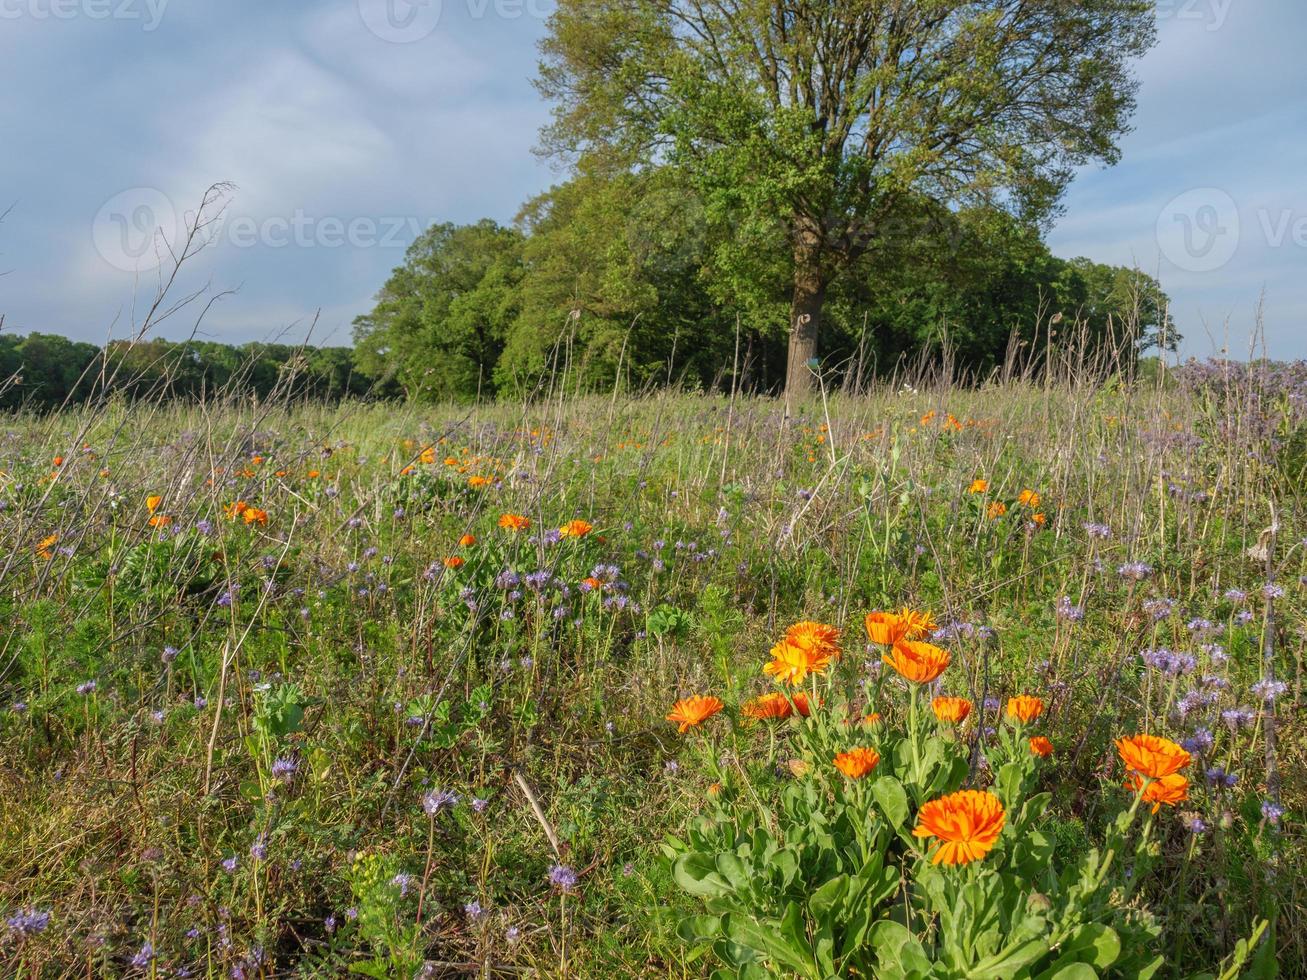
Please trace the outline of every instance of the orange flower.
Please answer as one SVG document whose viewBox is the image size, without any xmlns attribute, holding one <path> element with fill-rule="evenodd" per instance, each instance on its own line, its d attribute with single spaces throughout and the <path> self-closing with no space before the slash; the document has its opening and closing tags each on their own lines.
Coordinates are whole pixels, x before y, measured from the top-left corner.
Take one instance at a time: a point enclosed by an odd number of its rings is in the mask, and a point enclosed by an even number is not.
<svg viewBox="0 0 1307 980">
<path fill-rule="evenodd" d="M 320 471 L 316 470 L 309 470 L 306 475 L 308 479 L 317 479 L 320 475 Z"/>
<path fill-rule="evenodd" d="M 764 666 L 764 673 L 774 676 L 778 681 L 796 687 L 801 685 L 809 673 L 820 676 L 830 664 L 833 655 L 801 646 L 787 640 L 783 640 L 771 649 L 772 661 Z"/>
<path fill-rule="evenodd" d="M 1189 782 L 1185 776 L 1179 773 L 1174 773 L 1149 781 L 1145 786 L 1145 778 L 1137 773 L 1131 773 L 1125 783 L 1126 788 L 1138 794 L 1142 788 L 1144 801 L 1152 804 L 1152 812 L 1157 813 L 1163 803 L 1172 807 L 1188 799 Z"/>
<path fill-rule="evenodd" d="M 148 521 L 149 526 L 156 528 L 167 526 L 172 523 L 173 517 L 166 515 L 153 514 Z"/>
<path fill-rule="evenodd" d="M 1041 501 L 1041 497 L 1037 492 L 1027 489 L 1023 489 L 1018 496 L 1018 501 L 1021 505 L 1033 508 L 1039 507 Z"/>
<path fill-rule="evenodd" d="M 585 520 L 579 519 L 575 519 L 570 521 L 559 530 L 562 537 L 572 537 L 579 538 L 584 537 L 590 533 L 593 529 L 593 525 Z"/>
<path fill-rule="evenodd" d="M 880 759 L 879 754 L 873 748 L 859 747 L 836 755 L 833 760 L 834 766 L 847 777 L 857 780 L 866 776 L 876 767 Z"/>
<path fill-rule="evenodd" d="M 162 503 L 162 496 L 156 495 L 151 495 L 146 498 L 146 504 L 147 510 L 150 514 L 154 514 Z"/>
<path fill-rule="evenodd" d="M 789 627 L 785 638 L 787 642 L 820 653 L 833 657 L 838 657 L 840 653 L 839 643 L 840 631 L 832 626 L 814 621 L 802 621 Z"/>
<path fill-rule="evenodd" d="M 1005 812 L 998 797 L 986 791 L 963 790 L 924 804 L 919 812 L 918 825 L 912 833 L 919 837 L 935 837 L 941 842 L 931 859 L 933 864 L 958 865 L 984 858 L 996 843 L 1005 823 Z"/>
<path fill-rule="evenodd" d="M 57 455 L 53 458 L 53 463 L 54 467 L 61 467 L 64 462 L 64 457 Z"/>
<path fill-rule="evenodd" d="M 56 533 L 48 536 L 41 540 L 37 545 L 35 551 L 37 555 L 43 559 L 48 561 L 52 559 L 53 555 L 52 549 L 59 540 L 59 535 Z"/>
<path fill-rule="evenodd" d="M 874 612 L 867 615 L 865 625 L 870 641 L 890 647 L 901 640 L 913 640 L 926 636 L 937 627 L 930 612 L 917 611 L 905 607 L 898 612 Z"/>
<path fill-rule="evenodd" d="M 247 506 L 242 512 L 242 517 L 246 525 L 259 524 L 266 527 L 268 521 L 268 515 L 266 511 L 256 508 Z"/>
<path fill-rule="evenodd" d="M 988 480 L 982 479 L 975 479 L 969 487 L 968 493 L 973 494 L 982 494 L 987 492 L 989 488 L 989 484 Z"/>
<path fill-rule="evenodd" d="M 1031 516 L 1032 523 L 1039 527 L 1043 527 L 1046 525 L 1047 519 L 1045 515 L 1041 512 L 1037 512 Z"/>
<path fill-rule="evenodd" d="M 1028 723 L 1039 717 L 1045 707 L 1042 699 L 1026 695 L 1021 695 L 1009 699 L 1007 703 L 1007 717 L 1023 723 Z"/>
<path fill-rule="evenodd" d="M 477 489 L 484 488 L 492 483 L 492 478 L 480 475 L 474 475 L 468 478 L 468 484 L 470 488 Z M 521 519 L 527 520 L 525 517 Z"/>
<path fill-rule="evenodd" d="M 1029 744 L 1032 754 L 1041 757 L 1047 757 L 1053 754 L 1054 747 L 1051 741 L 1045 737 L 1041 736 L 1029 738 Z"/>
<path fill-rule="evenodd" d="M 967 718 L 972 708 L 971 702 L 965 698 L 957 697 L 941 696 L 933 699 L 932 708 L 936 716 L 941 722 L 960 723 Z"/>
<path fill-rule="evenodd" d="M 516 532 L 528 529 L 531 525 L 531 520 L 527 517 L 509 513 L 505 513 L 499 518 L 498 527 Z"/>
<path fill-rule="evenodd" d="M 796 712 L 803 717 L 810 717 L 811 706 L 806 694 L 796 693 L 792 700 L 779 692 L 772 692 L 760 696 L 749 702 L 743 707 L 743 715 L 754 720 L 783 720 L 789 718 Z"/>
<path fill-rule="evenodd" d="M 244 513 L 249 505 L 243 501 L 237 501 L 226 507 L 226 516 L 232 520 Z"/>
<path fill-rule="evenodd" d="M 1006 504 L 1000 501 L 993 501 L 987 509 L 987 516 L 991 519 L 997 519 L 1003 517 L 1007 512 L 1007 508 Z"/>
<path fill-rule="evenodd" d="M 679 732 L 683 734 L 723 709 L 723 702 L 714 696 L 695 696 L 676 701 L 671 712 L 666 716 L 666 720 L 679 725 Z"/>
<path fill-rule="evenodd" d="M 426 447 L 420 452 L 419 461 L 423 464 L 434 464 L 436 460 L 434 447 Z"/>
<path fill-rule="evenodd" d="M 940 676 L 951 662 L 951 656 L 947 651 L 926 642 L 903 640 L 895 644 L 891 654 L 883 655 L 882 661 L 893 668 L 905 679 L 919 683 L 930 683 Z"/>
<path fill-rule="evenodd" d="M 477 540 L 473 534 L 464 534 L 460 538 L 458 543 L 460 547 L 469 547 L 475 545 Z"/>
<path fill-rule="evenodd" d="M 442 562 L 445 567 L 451 569 L 457 569 L 463 566 L 465 563 L 464 559 L 458 556 L 445 557 Z"/>
<path fill-rule="evenodd" d="M 786 719 L 793 714 L 794 706 L 784 694 L 777 692 L 772 692 L 760 696 L 746 704 L 743 709 L 744 716 L 756 720 Z"/>
<path fill-rule="evenodd" d="M 596 577 L 588 577 L 583 579 L 581 584 L 588 587 L 592 591 L 602 591 L 604 583 Z"/>
<path fill-rule="evenodd" d="M 881 714 L 878 712 L 871 712 L 862 719 L 863 724 L 869 727 L 873 726 L 881 721 Z"/>
<path fill-rule="evenodd" d="M 1159 780 L 1171 775 L 1188 766 L 1191 760 L 1190 754 L 1179 745 L 1169 740 L 1151 735 L 1142 734 L 1127 738 L 1119 739 L 1115 742 L 1119 754 L 1128 769 L 1147 777 Z"/>
</svg>

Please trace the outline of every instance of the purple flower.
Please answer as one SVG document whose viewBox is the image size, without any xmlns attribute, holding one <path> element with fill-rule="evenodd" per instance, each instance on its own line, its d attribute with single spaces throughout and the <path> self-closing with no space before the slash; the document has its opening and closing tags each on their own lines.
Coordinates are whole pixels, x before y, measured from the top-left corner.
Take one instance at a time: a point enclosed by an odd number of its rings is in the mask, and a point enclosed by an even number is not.
<svg viewBox="0 0 1307 980">
<path fill-rule="evenodd" d="M 76 688 L 76 692 L 80 695 L 85 696 L 95 692 L 97 688 L 97 683 L 93 680 L 89 680 L 79 684 Z"/>
<path fill-rule="evenodd" d="M 1073 604 L 1069 596 L 1063 596 L 1058 601 L 1055 608 L 1057 618 L 1064 621 L 1073 623 L 1082 621 L 1085 614 L 1084 608 Z"/>
<path fill-rule="evenodd" d="M 550 884 L 564 891 L 570 891 L 576 886 L 578 879 L 576 872 L 571 867 L 557 863 L 551 867 L 548 873 L 548 880 Z"/>
<path fill-rule="evenodd" d="M 1182 820 L 1187 830 L 1196 835 L 1205 833 L 1209 828 L 1198 813 L 1188 813 L 1183 816 Z"/>
<path fill-rule="evenodd" d="M 1143 603 L 1143 610 L 1151 616 L 1154 621 L 1160 621 L 1169 617 L 1174 610 L 1174 601 L 1167 598 L 1160 598 L 1147 601 Z"/>
<path fill-rule="evenodd" d="M 398 888 L 400 892 L 400 897 L 403 898 L 407 896 L 413 881 L 413 876 L 405 872 L 399 872 L 391 879 L 390 884 Z"/>
<path fill-rule="evenodd" d="M 49 926 L 51 915 L 49 911 L 40 911 L 34 908 L 21 909 L 5 921 L 10 931 L 20 937 L 37 934 L 45 931 Z"/>
<path fill-rule="evenodd" d="M 1247 600 L 1247 592 L 1238 589 L 1230 588 L 1224 594 L 1224 598 L 1232 603 L 1241 604 Z"/>
<path fill-rule="evenodd" d="M 152 943 L 146 941 L 139 951 L 131 958 L 130 965 L 138 969 L 146 969 L 156 956 Z"/>
<path fill-rule="evenodd" d="M 1141 581 L 1151 576 L 1153 572 L 1153 567 L 1143 562 L 1130 562 L 1119 566 L 1118 573 L 1121 577 L 1135 581 Z"/>
<path fill-rule="evenodd" d="M 1090 538 L 1106 539 L 1111 537 L 1111 529 L 1108 525 L 1090 522 L 1083 525 L 1084 529 Z"/>
<path fill-rule="evenodd" d="M 1285 594 L 1284 587 L 1271 583 L 1264 585 L 1261 591 L 1263 596 L 1266 600 L 1271 600 L 1283 598 Z"/>
<path fill-rule="evenodd" d="M 293 781 L 298 769 L 298 761 L 289 757 L 279 757 L 272 763 L 271 774 L 274 779 L 287 783 Z"/>
<path fill-rule="evenodd" d="M 464 904 L 464 911 L 467 916 L 474 920 L 480 919 L 485 913 L 479 901 L 474 900 Z"/>
<path fill-rule="evenodd" d="M 161 659 L 164 664 L 171 664 L 177 657 L 179 653 L 177 648 L 170 646 L 164 646 L 161 656 Z"/>
<path fill-rule="evenodd" d="M 471 807 L 474 812 L 481 813 L 489 806 L 489 800 L 474 797 L 471 802 Z"/>
<path fill-rule="evenodd" d="M 424 812 L 430 817 L 435 818 L 442 810 L 451 809 L 460 801 L 457 793 L 449 790 L 432 790 L 423 796 L 422 805 Z"/>
<path fill-rule="evenodd" d="M 234 855 L 221 862 L 221 866 L 229 873 L 234 873 L 239 864 L 239 860 L 237 856 Z"/>
<path fill-rule="evenodd" d="M 1261 805 L 1261 813 L 1263 817 L 1270 825 L 1277 827 L 1285 811 L 1281 806 L 1277 805 L 1270 801 L 1264 801 Z"/>
<path fill-rule="evenodd" d="M 1208 768 L 1205 772 L 1205 776 L 1208 781 L 1216 786 L 1226 788 L 1233 788 L 1237 783 L 1238 779 L 1238 775 L 1228 773 L 1220 767 L 1215 766 Z"/>
<path fill-rule="evenodd" d="M 1287 683 L 1276 681 L 1270 678 L 1266 678 L 1252 685 L 1249 691 L 1258 699 L 1268 703 L 1272 702 L 1280 695 L 1287 691 Z"/>
</svg>

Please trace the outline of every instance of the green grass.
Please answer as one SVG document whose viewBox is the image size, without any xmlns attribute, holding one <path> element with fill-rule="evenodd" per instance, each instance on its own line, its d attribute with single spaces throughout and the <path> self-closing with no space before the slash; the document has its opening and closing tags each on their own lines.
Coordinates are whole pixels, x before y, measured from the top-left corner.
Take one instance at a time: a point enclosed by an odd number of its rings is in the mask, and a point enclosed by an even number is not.
<svg viewBox="0 0 1307 980">
<path fill-rule="evenodd" d="M 390 405 L 109 406 L 10 421 L 0 446 L 4 637 L 0 670 L 0 710 L 0 911 L 50 910 L 47 930 L 0 937 L 5 975 L 62 975 L 333 976 L 355 967 L 379 976 L 436 975 L 702 977 L 714 966 L 676 936 L 679 921 L 699 908 L 674 885 L 659 841 L 681 833 L 709 788 L 665 714 L 678 696 L 715 692 L 733 707 L 767 688 L 759 664 L 789 622 L 812 617 L 845 629 L 843 671 L 866 672 L 864 613 L 909 604 L 985 629 L 956 637 L 946 689 L 975 699 L 1032 691 L 1049 701 L 1043 727 L 1058 751 L 1045 775 L 1056 815 L 1047 831 L 1068 855 L 1090 848 L 1123 798 L 1111 738 L 1144 730 L 1180 739 L 1209 726 L 1216 744 L 1194 767 L 1191 801 L 1160 813 L 1160 860 L 1138 898 L 1160 923 L 1169 976 L 1213 968 L 1262 917 L 1271 918 L 1282 971 L 1295 976 L 1306 936 L 1302 815 L 1307 796 L 1300 702 L 1307 563 L 1300 481 L 1286 480 L 1265 421 L 1301 426 L 1301 401 L 1167 387 L 1015 386 L 838 397 L 787 423 L 775 401 L 674 395 L 435 409 Z M 1189 650 L 1229 687 L 1181 720 L 1174 708 L 1196 677 L 1167 678 L 1140 664 L 1143 649 Z M 1251 727 L 1229 732 L 1219 711 L 1260 705 L 1248 690 L 1269 668 L 1290 687 Z M 1283 589 L 1267 628 L 1266 559 L 1247 555 L 1274 523 L 1270 565 Z M 595 524 L 591 535 L 548 545 L 536 534 L 579 517 Z M 460 802 L 429 820 L 421 801 L 433 789 L 453 790 Z M 266 527 L 224 517 L 236 499 L 268 512 Z M 1212 764 L 1238 772 L 1237 787 L 1217 793 L 1201 775 Z M 524 576 L 543 567 L 569 589 L 538 596 Z M 1116 573 L 1126 561 L 1147 561 L 1154 574 L 1135 585 Z M 171 525 L 149 528 L 144 498 L 153 493 Z M 767 733 L 744 728 L 741 753 L 764 753 Z M 1087 610 L 1079 624 L 1055 616 L 1061 596 Z M 1275 796 L 1286 811 L 1277 828 L 1262 818 L 1261 803 Z M 532 518 L 526 533 L 496 527 L 505 511 Z M 559 863 L 578 875 L 567 893 L 547 880 Z M 1210 829 L 1191 841 L 1182 813 L 1199 814 Z M 1177 609 L 1157 620 L 1144 603 L 1165 596 Z M 1185 624 L 1198 616 L 1216 624 L 1201 640 Z M 139 969 L 129 963 L 149 941 L 157 957 Z M 1110 539 L 1090 539 L 1083 523 L 1109 524 Z M 1226 664 L 1198 651 L 1204 641 L 1225 647 Z M 495 580 L 510 567 L 525 579 L 509 589 Z M 274 776 L 275 759 L 294 762 L 292 779 Z M 1025 488 L 1041 494 L 1038 509 L 1016 502 Z M 966 492 L 975 478 L 991 481 L 987 495 Z M 35 552 L 54 533 L 49 561 Z M 473 489 L 470 475 L 501 481 Z"/>
</svg>

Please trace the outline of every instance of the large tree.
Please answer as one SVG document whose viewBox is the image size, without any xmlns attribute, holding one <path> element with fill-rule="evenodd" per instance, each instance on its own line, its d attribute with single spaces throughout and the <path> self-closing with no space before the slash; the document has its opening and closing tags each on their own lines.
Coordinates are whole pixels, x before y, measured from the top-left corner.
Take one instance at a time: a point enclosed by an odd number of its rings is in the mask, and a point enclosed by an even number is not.
<svg viewBox="0 0 1307 980">
<path fill-rule="evenodd" d="M 668 161 L 692 174 L 711 212 L 733 214 L 743 229 L 774 220 L 784 235 L 792 267 L 787 395 L 801 395 L 809 388 L 827 290 L 840 271 L 880 244 L 881 230 L 904 201 L 925 196 L 949 207 L 988 204 L 1034 221 L 1052 214 L 1075 166 L 1095 160 L 1115 162 L 1137 88 L 1128 66 L 1155 41 L 1154 9 L 1149 0 L 559 0 L 542 47 L 539 87 L 555 104 L 555 120 L 545 133 L 545 147 L 552 152 L 611 161 L 620 167 Z"/>
</svg>

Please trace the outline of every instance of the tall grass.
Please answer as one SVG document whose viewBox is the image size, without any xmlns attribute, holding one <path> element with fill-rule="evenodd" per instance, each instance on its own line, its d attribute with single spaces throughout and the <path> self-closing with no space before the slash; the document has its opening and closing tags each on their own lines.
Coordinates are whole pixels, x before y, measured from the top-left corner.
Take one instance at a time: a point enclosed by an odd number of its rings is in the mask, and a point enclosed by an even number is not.
<svg viewBox="0 0 1307 980">
<path fill-rule="evenodd" d="M 1121 798 L 1110 738 L 1146 729 L 1200 746 L 1190 802 L 1161 815 L 1160 865 L 1136 899 L 1159 922 L 1172 976 L 1215 965 L 1264 916 L 1285 974 L 1297 972 L 1304 943 L 1302 654 L 1304 635 L 1304 369 L 1218 364 L 1147 381 L 1046 367 L 964 386 L 925 368 L 855 393 L 831 392 L 789 419 L 777 401 L 737 394 L 542 395 L 526 404 L 433 408 L 379 403 L 324 407 L 280 397 L 257 404 L 232 391 L 195 406 L 107 397 L 51 415 L 10 417 L 0 444 L 3 638 L 0 652 L 0 910 L 10 922 L 0 942 L 6 976 L 332 976 L 353 968 L 377 975 L 702 976 L 712 967 L 675 934 L 692 905 L 676 891 L 657 843 L 699 809 L 706 789 L 665 715 L 677 697 L 714 690 L 733 708 L 764 688 L 757 663 L 790 621 L 818 618 L 846 629 L 845 669 L 869 673 L 855 639 L 865 612 L 909 603 L 935 611 L 956 658 L 949 689 L 976 702 L 1031 689 L 1046 697 L 1056 755 L 1045 779 L 1055 798 L 1051 831 L 1066 854 L 1091 846 Z M 595 525 L 588 536 L 559 540 L 545 532 L 578 517 Z M 267 513 L 267 525 L 230 515 L 237 500 Z M 1194 655 L 1195 668 L 1167 668 L 1160 649 Z M 499 528 L 504 512 L 531 518 L 526 532 Z M 982 755 L 988 722 L 982 710 L 971 732 Z M 1202 777 L 1217 766 L 1237 778 L 1232 786 Z M 756 729 L 744 742 L 761 754 L 768 734 Z"/>
</svg>

